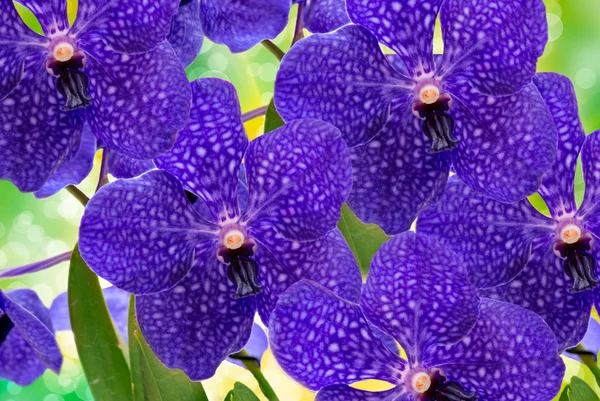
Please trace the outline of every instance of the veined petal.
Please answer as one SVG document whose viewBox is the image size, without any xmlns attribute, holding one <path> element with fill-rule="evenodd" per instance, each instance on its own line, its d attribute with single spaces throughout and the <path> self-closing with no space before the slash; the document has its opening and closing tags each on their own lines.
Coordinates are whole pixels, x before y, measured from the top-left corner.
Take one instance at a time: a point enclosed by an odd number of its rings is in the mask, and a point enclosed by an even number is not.
<svg viewBox="0 0 600 401">
<path fill-rule="evenodd" d="M 433 40 L 435 23 L 438 12 L 443 0 L 423 0 L 419 1 L 401 0 L 396 1 L 382 0 L 347 0 L 347 10 L 352 21 L 365 27 L 374 33 L 382 43 L 394 50 L 402 58 L 413 78 L 433 72 L 435 67 L 433 57 Z"/>
<path fill-rule="evenodd" d="M 371 268 L 360 302 L 366 316 L 375 326 L 379 327 L 396 339 L 407 353 L 411 365 L 416 366 L 426 360 L 431 350 L 437 346 L 456 343 L 468 334 L 475 324 L 479 313 L 479 299 L 476 288 L 469 282 L 466 269 L 458 256 L 432 237 L 411 232 L 407 232 L 396 236 L 382 245 L 371 263 Z"/>
<path fill-rule="evenodd" d="M 108 172 L 114 177 L 118 179 L 121 178 L 131 178 L 136 177 L 146 172 L 156 168 L 152 159 L 135 159 L 125 155 L 121 154 L 116 151 L 109 151 L 108 162 Z"/>
<path fill-rule="evenodd" d="M 194 381 L 207 379 L 214 375 L 215 370 L 229 355 L 242 349 L 249 339 L 253 324 L 254 308 L 254 297 L 236 299 L 231 296 L 235 291 L 235 285 L 230 282 L 226 273 L 227 267 L 216 259 L 216 248 L 210 247 L 204 253 L 199 254 L 193 267 L 185 278 L 174 288 L 157 294 L 136 297 L 136 310 L 138 322 L 144 337 L 155 354 L 168 367 L 181 369 Z"/>
<path fill-rule="evenodd" d="M 84 70 L 89 78 L 89 93 L 93 100 L 92 105 L 87 108 L 88 121 L 94 133 L 107 147 L 134 158 L 147 159 L 156 157 L 172 148 L 178 132 L 185 126 L 190 113 L 191 89 L 181 64 L 168 42 L 163 42 L 153 50 L 143 54 L 131 55 L 116 53 L 106 46 L 97 35 L 79 43 L 89 59 Z"/>
<path fill-rule="evenodd" d="M 353 184 L 348 201 L 350 208 L 362 221 L 379 225 L 388 234 L 394 234 L 408 230 L 420 211 L 428 205 L 435 202 L 445 188 L 449 173 L 449 159 L 444 153 L 432 154 L 427 152 L 429 146 L 420 126 L 420 122 L 412 113 L 412 99 L 406 99 L 393 108 L 390 120 L 379 135 L 367 144 L 355 147 L 350 150 L 353 170 Z"/>
<path fill-rule="evenodd" d="M 554 217 L 558 217 L 574 212 L 577 207 L 575 202 L 574 189 L 575 170 L 579 153 L 585 140 L 585 134 L 579 116 L 577 102 L 573 85 L 567 77 L 552 73 L 543 73 L 535 75 L 534 82 L 548 106 L 553 117 L 558 134 L 558 145 L 555 163 L 544 176 L 539 192 L 544 199 Z"/>
<path fill-rule="evenodd" d="M 334 384 L 348 384 L 367 379 L 378 379 L 398 383 L 407 363 L 387 349 L 372 331 L 359 306 L 336 296 L 324 287 L 307 280 L 302 280 L 288 289 L 280 299 L 271 317 L 269 335 L 272 351 L 279 364 L 287 374 L 306 387 L 315 390 Z"/>
<path fill-rule="evenodd" d="M 307 0 L 304 15 L 304 21 L 306 29 L 313 33 L 324 33 L 333 31 L 338 28 L 351 22 L 346 11 L 346 0 Z"/>
<path fill-rule="evenodd" d="M 173 18 L 170 31 L 168 36 L 168 40 L 172 47 L 184 66 L 191 64 L 199 54 L 203 43 L 204 35 L 201 25 L 201 21 L 199 12 L 199 0 L 191 0 L 190 2 L 179 7 L 177 13 Z"/>
<path fill-rule="evenodd" d="M 218 79 L 208 78 L 198 80 L 192 83 L 192 111 L 186 127 L 179 133 L 176 143 L 171 150 L 155 160 L 157 167 L 168 171 L 179 179 L 185 187 L 203 199 L 217 222 L 237 218 L 240 212 L 237 201 L 237 187 L 240 163 L 248 145 L 248 141 L 241 118 L 241 112 L 236 90 L 231 83 Z"/>
<path fill-rule="evenodd" d="M 596 131 L 588 136 L 585 141 L 581 155 L 583 167 L 585 184 L 585 192 L 584 199 L 577 213 L 581 218 L 599 220 L 595 217 L 599 208 L 600 202 L 600 131 Z"/>
<path fill-rule="evenodd" d="M 137 294 L 146 294 L 162 291 L 173 287 L 185 276 L 192 266 L 195 247 L 204 241 L 213 241 L 217 228 L 199 216 L 186 198 L 181 184 L 169 173 L 159 170 L 153 170 L 135 179 L 119 180 L 103 187 L 88 203 L 81 224 L 79 245 L 82 256 L 91 269 L 97 274 L 123 290 Z"/>
<path fill-rule="evenodd" d="M 265 39 L 274 39 L 286 27 L 291 6 L 291 0 L 246 0 L 242 2 L 234 0 L 205 0 L 200 3 L 200 16 L 204 32 L 209 39 L 216 43 L 225 44 L 233 53 L 244 52 Z"/>
<path fill-rule="evenodd" d="M 388 62 L 380 50 L 376 37 L 363 27 L 356 25 L 349 25 L 329 34 L 315 34 L 298 42 L 284 57 L 277 76 L 275 86 L 275 104 L 280 115 L 286 121 L 307 117 L 320 119 L 330 123 L 339 128 L 345 141 L 350 147 L 366 143 L 376 135 L 388 121 L 391 100 L 406 93 L 413 84 L 409 79 L 399 74 Z"/>
<path fill-rule="evenodd" d="M 437 236 L 441 243 L 453 250 L 463 259 L 471 280 L 478 288 L 492 287 L 509 282 L 524 268 L 530 258 L 532 241 L 541 235 L 548 235 L 554 232 L 552 221 L 535 210 L 527 200 L 511 204 L 501 203 L 485 196 L 468 187 L 458 177 L 452 176 L 439 202 L 421 213 L 417 222 L 417 231 L 423 233 Z"/>
<path fill-rule="evenodd" d="M 374 392 L 356 389 L 346 385 L 331 385 L 320 390 L 317 394 L 315 401 L 387 401 L 403 401 L 408 400 L 408 395 L 403 385 L 384 391 L 378 392 Z"/>
<path fill-rule="evenodd" d="M 556 350 L 556 341 L 550 329 L 539 316 L 528 310 L 512 304 L 488 299 L 482 299 L 480 316 L 475 327 L 464 340 L 456 345 L 438 348 L 430 364 L 443 370 L 449 380 L 459 382 L 468 391 L 475 391 L 481 401 L 525 400 L 530 401 L 546 401 L 552 399 L 559 391 L 565 370 L 565 366 Z"/>
<path fill-rule="evenodd" d="M 507 95 L 515 93 L 531 82 L 535 74 L 537 61 L 543 52 L 547 41 L 547 29 L 546 10 L 542 0 L 500 0 L 492 2 L 485 0 L 448 0 L 443 3 L 440 13 L 444 43 L 444 58 L 437 74 L 442 76 L 459 75 L 466 77 L 474 88 L 481 93 L 492 95 Z"/>
<path fill-rule="evenodd" d="M 563 260 L 555 255 L 553 249 L 554 236 L 547 236 L 536 240 L 531 259 L 523 271 L 509 283 L 502 286 L 488 289 L 483 292 L 484 296 L 510 302 L 533 311 L 544 319 L 554 333 L 558 342 L 559 352 L 578 344 L 585 335 L 588 325 L 593 300 L 592 291 L 586 291 L 574 294 L 570 292 L 572 282 L 565 273 L 563 267 Z"/>
<path fill-rule="evenodd" d="M 339 218 L 342 204 L 347 198 L 351 184 L 351 165 L 348 149 L 341 138 L 339 130 L 326 122 L 310 119 L 303 119 L 294 121 L 266 135 L 260 137 L 250 143 L 245 159 L 247 173 L 249 196 L 248 208 L 242 220 L 249 225 L 259 221 L 270 224 L 278 233 L 291 240 L 302 241 L 309 241 L 321 238 L 334 228 Z"/>
<path fill-rule="evenodd" d="M 4 293 L 0 290 L 0 310 L 6 314 L 14 326 L 0 345 L 0 377 L 8 379 L 22 386 L 28 385 L 42 375 L 47 368 L 59 373 L 63 359 L 54 335 L 54 331 L 48 311 L 34 291 L 27 289 L 21 289 Z"/>
<path fill-rule="evenodd" d="M 451 113 L 455 121 L 455 134 L 460 143 L 452 152 L 453 168 L 466 184 L 502 202 L 513 202 L 521 200 L 537 191 L 543 176 L 551 167 L 555 159 L 557 136 L 557 130 L 549 110 L 538 90 L 533 84 L 525 87 L 522 91 L 511 96 L 501 97 L 484 96 L 479 94 L 462 80 L 448 85 L 448 90 L 454 98 Z"/>
</svg>

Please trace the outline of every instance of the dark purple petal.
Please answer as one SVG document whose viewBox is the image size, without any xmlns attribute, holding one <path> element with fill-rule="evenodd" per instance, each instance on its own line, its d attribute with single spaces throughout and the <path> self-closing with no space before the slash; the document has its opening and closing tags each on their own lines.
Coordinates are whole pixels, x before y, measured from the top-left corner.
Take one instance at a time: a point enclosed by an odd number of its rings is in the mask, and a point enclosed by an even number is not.
<svg viewBox="0 0 600 401">
<path fill-rule="evenodd" d="M 308 388 L 315 390 L 334 384 L 348 384 L 367 379 L 378 379 L 393 382 L 400 382 L 406 362 L 388 350 L 372 331 L 358 305 L 349 302 L 338 297 L 323 287 L 311 281 L 302 280 L 291 287 L 282 295 L 271 317 L 269 335 L 272 351 L 279 364 L 288 375 Z"/>
<path fill-rule="evenodd" d="M 459 257 L 432 237 L 411 232 L 407 232 L 396 236 L 382 245 L 371 263 L 371 269 L 362 294 L 361 303 L 366 317 L 376 326 L 382 329 L 396 339 L 407 353 L 411 365 L 420 364 L 426 359 L 430 350 L 436 346 L 456 343 L 468 334 L 475 324 L 479 311 L 479 299 L 476 288 L 469 282 L 466 268 L 462 265 Z"/>
<path fill-rule="evenodd" d="M 37 18 L 41 25 L 46 36 L 50 36 L 54 34 L 68 30 L 70 25 L 69 24 L 67 12 L 67 0 L 18 0 L 18 2 L 29 9 Z"/>
<path fill-rule="evenodd" d="M 33 194 L 38 198 L 45 198 L 55 194 L 68 185 L 76 185 L 82 182 L 86 178 L 93 168 L 94 157 L 96 150 L 96 139 L 88 125 L 84 125 L 80 144 L 74 156 L 69 157 L 61 164 L 57 168 L 42 187 L 42 188 Z"/>
<path fill-rule="evenodd" d="M 116 328 L 123 339 L 127 344 L 128 340 L 128 310 L 130 294 L 115 287 L 109 287 L 102 290 L 106 304 Z M 53 326 L 56 331 L 71 330 L 71 326 L 68 305 L 68 294 L 65 292 L 57 296 L 52 303 L 50 310 Z"/>
<path fill-rule="evenodd" d="M 235 0 L 205 0 L 200 3 L 200 15 L 203 30 L 208 38 L 215 43 L 224 44 L 234 53 L 243 52 L 251 48 L 265 39 L 274 39 L 286 27 L 291 6 L 291 0 L 246 0 L 242 2 Z"/>
<path fill-rule="evenodd" d="M 529 85 L 517 94 L 505 97 L 495 97 L 479 95 L 463 81 L 454 83 L 447 88 L 454 98 L 451 113 L 455 121 L 455 134 L 459 141 L 459 146 L 452 151 L 453 165 L 457 173 L 465 183 L 489 196 L 504 202 L 513 202 L 523 199 L 537 191 L 544 173 L 548 171 L 555 159 L 557 136 L 556 127 L 546 104 L 534 85 Z"/>
<path fill-rule="evenodd" d="M 248 208 L 242 219 L 249 225 L 258 221 L 266 222 L 287 239 L 299 241 L 308 241 L 320 238 L 334 228 L 339 218 L 342 204 L 347 198 L 351 184 L 351 165 L 348 149 L 341 138 L 339 130 L 326 122 L 310 119 L 294 121 L 268 134 L 253 140 L 250 144 L 245 159 L 248 180 L 249 198 Z"/>
<path fill-rule="evenodd" d="M 181 131 L 174 146 L 171 150 L 155 160 L 157 167 L 168 171 L 174 175 L 183 183 L 184 187 L 202 198 L 217 222 L 238 217 L 240 212 L 237 202 L 237 189 L 239 166 L 248 144 L 247 138 L 241 118 L 241 112 L 236 90 L 231 83 L 216 78 L 198 79 L 191 84 L 193 104 L 191 115 L 186 127 Z"/>
<path fill-rule="evenodd" d="M 374 32 L 381 42 L 395 51 L 403 60 L 411 74 L 415 78 L 433 72 L 435 67 L 433 57 L 433 38 L 436 19 L 442 0 L 422 0 L 418 1 L 404 0 L 393 1 L 385 0 L 347 0 L 347 8 L 349 16 L 354 23 L 362 25 Z"/>
<path fill-rule="evenodd" d="M 157 0 L 149 4 L 147 0 L 114 1 L 110 0 L 80 0 L 78 6 L 78 14 L 70 34 L 86 39 L 90 35 L 98 35 L 113 50 L 120 53 L 135 54 L 150 51 L 166 39 L 170 29 L 172 16 L 176 13 L 180 0 Z"/>
<path fill-rule="evenodd" d="M 458 74 L 468 79 L 471 85 L 481 93 L 497 95 L 507 95 L 515 93 L 531 82 L 535 74 L 537 61 L 543 52 L 547 41 L 547 31 L 546 10 L 542 0 L 500 0 L 492 2 L 485 0 L 450 0 L 444 2 L 441 11 L 441 19 L 444 42 L 444 55 L 443 62 L 438 71 L 438 75 L 447 76 L 451 74 Z"/>
<path fill-rule="evenodd" d="M 386 391 L 376 392 L 367 391 L 356 389 L 346 385 L 333 385 L 321 389 L 317 394 L 315 401 L 396 401 L 401 401 L 408 400 L 408 395 L 403 386 L 396 387 Z"/>
<path fill-rule="evenodd" d="M 574 184 L 575 172 L 578 156 L 586 136 L 579 117 L 577 101 L 573 85 L 567 77 L 553 73 L 541 73 L 536 75 L 534 82 L 549 108 L 554 120 L 558 134 L 558 148 L 554 164 L 544 176 L 539 192 L 548 206 L 553 216 L 557 218 L 573 212 L 577 209 L 574 193 Z"/>
<path fill-rule="evenodd" d="M 512 304 L 482 298 L 480 317 L 474 329 L 463 341 L 453 346 L 440 347 L 431 361 L 431 365 L 442 369 L 447 376 L 448 380 L 457 381 L 468 391 L 476 391 L 480 401 L 503 401 L 512 400 L 547 401 L 553 398 L 559 390 L 565 370 L 565 366 L 556 350 L 556 341 L 549 327 L 535 313 Z"/>
<path fill-rule="evenodd" d="M 89 267 L 100 276 L 123 290 L 137 294 L 144 294 L 162 291 L 172 287 L 180 281 L 191 268 L 194 255 L 194 248 L 201 242 L 214 238 L 217 229 L 197 214 L 185 196 L 183 188 L 176 178 L 164 171 L 155 170 L 133 179 L 119 180 L 103 187 L 88 203 L 81 223 L 79 247 L 82 255 Z"/>
<path fill-rule="evenodd" d="M 390 120 L 379 135 L 368 143 L 351 149 L 351 156 L 353 171 L 353 184 L 348 203 L 353 212 L 364 222 L 377 224 L 388 234 L 394 234 L 408 230 L 420 211 L 428 205 L 436 200 L 445 188 L 449 173 L 449 162 L 445 153 L 433 154 L 427 152 L 429 147 L 420 127 L 420 121 L 412 114 L 412 100 L 408 99 L 394 107 Z"/>
<path fill-rule="evenodd" d="M 479 288 L 496 286 L 510 281 L 524 268 L 530 257 L 532 241 L 538 236 L 554 232 L 552 221 L 535 210 L 527 200 L 511 204 L 505 204 L 484 196 L 465 185 L 459 178 L 454 176 L 450 178 L 448 185 L 439 202 L 420 213 L 416 231 L 437 236 L 441 243 L 453 250 L 464 259 L 471 281 Z"/>
<path fill-rule="evenodd" d="M 188 3 L 180 6 L 177 13 L 173 18 L 170 31 L 168 36 L 168 40 L 172 47 L 184 66 L 191 64 L 199 54 L 203 43 L 204 35 L 202 30 L 199 12 L 199 0 L 192 0 Z"/>
<path fill-rule="evenodd" d="M 109 151 L 108 162 L 108 172 L 114 177 L 118 179 L 121 178 L 131 178 L 136 177 L 146 172 L 156 168 L 152 159 L 136 159 L 126 156 L 115 151 Z"/>
<path fill-rule="evenodd" d="M 258 324 L 254 323 L 252 327 L 251 335 L 248 341 L 244 347 L 244 351 L 246 352 L 248 357 L 253 358 L 260 364 L 263 355 L 268 348 L 268 340 L 267 336 L 265 332 Z M 226 360 L 231 363 L 235 364 L 241 367 L 246 369 L 245 365 L 238 359 L 229 356 Z"/>
<path fill-rule="evenodd" d="M 330 34 L 316 34 L 300 41 L 286 54 L 280 67 L 275 84 L 275 102 L 278 112 L 285 121 L 307 117 L 321 119 L 332 124 L 340 129 L 345 140 L 350 147 L 368 142 L 381 130 L 388 120 L 391 100 L 407 92 L 411 82 L 396 72 L 381 52 L 376 38 L 366 29 L 357 25 L 350 25 Z"/>
<path fill-rule="evenodd" d="M 499 287 L 489 289 L 482 293 L 486 296 L 513 303 L 531 310 L 543 318 L 553 331 L 557 339 L 560 352 L 567 348 L 577 345 L 585 335 L 588 325 L 593 299 L 591 290 L 573 294 L 570 290 L 573 284 L 563 270 L 563 260 L 555 255 L 553 249 L 554 236 L 548 236 L 535 241 L 531 259 L 521 274 L 509 283 Z"/>
<path fill-rule="evenodd" d="M 600 324 L 594 317 L 590 317 L 587 331 L 584 337 L 580 343 L 584 350 L 591 353 L 596 357 L 600 351 Z M 576 360 L 581 363 L 583 363 L 580 357 L 577 353 L 570 352 L 568 350 L 563 353 L 563 355 Z M 594 303 L 597 309 L 598 308 L 596 299 Z M 597 290 L 594 291 L 597 293 Z"/>
<path fill-rule="evenodd" d="M 153 158 L 167 151 L 172 147 L 178 133 L 185 125 L 189 116 L 190 108 L 191 90 L 181 63 L 168 43 L 164 42 L 151 51 L 143 54 L 133 55 L 120 54 L 113 51 L 97 37 L 90 37 L 80 45 L 86 52 L 88 60 L 84 70 L 89 78 L 89 93 L 93 100 L 92 105 L 87 108 L 88 120 L 93 132 L 107 147 L 134 158 L 143 159 Z"/>
<path fill-rule="evenodd" d="M 581 155 L 583 167 L 585 186 L 585 192 L 584 199 L 577 213 L 578 216 L 584 219 L 592 219 L 598 221 L 597 217 L 600 200 L 600 131 L 596 131 L 588 136 L 585 141 Z M 600 229 L 595 233 L 600 235 Z"/>
<path fill-rule="evenodd" d="M 8 179 L 23 192 L 33 192 L 39 190 L 60 164 L 79 147 L 84 115 L 78 111 L 66 113 L 62 109 L 63 101 L 56 88 L 55 78 L 46 72 L 44 55 L 36 55 L 28 58 L 22 79 L 16 88 L 0 101 L 0 179 Z"/>
<path fill-rule="evenodd" d="M 215 248 L 213 247 L 198 256 L 193 267 L 185 278 L 174 288 L 157 294 L 137 297 L 136 302 L 137 319 L 144 337 L 157 357 L 168 367 L 181 369 L 194 381 L 204 380 L 212 376 L 219 365 L 231 354 L 241 350 L 248 340 L 252 329 L 254 312 L 254 297 L 236 299 L 231 296 L 235 291 L 235 287 L 227 277 L 225 265 L 217 261 Z"/>
<path fill-rule="evenodd" d="M 330 32 L 341 27 L 351 22 L 346 11 L 346 0 L 310 0 L 305 3 L 307 4 L 304 11 L 304 27 L 313 33 L 323 33 Z"/>
<path fill-rule="evenodd" d="M 26 26 L 17 12 L 12 0 L 0 0 L 0 17 L 2 20 L 0 27 L 0 105 L 3 98 L 18 85 L 24 73 L 24 63 L 27 57 L 34 53 L 40 54 L 46 52 L 45 46 L 48 39 L 37 35 Z"/>
<path fill-rule="evenodd" d="M 0 292 L 0 311 L 4 312 L 14 325 L 5 340 L 0 345 L 0 377 L 8 379 L 22 386 L 29 385 L 42 374 L 48 368 L 59 374 L 63 359 L 54 335 L 54 331 L 47 308 L 42 303 L 35 292 L 28 289 L 21 289 L 6 293 Z"/>
<path fill-rule="evenodd" d="M 260 230 L 252 230 L 251 234 L 259 243 L 256 260 L 260 268 L 259 279 L 265 288 L 257 297 L 257 308 L 263 322 L 268 325 L 270 315 L 280 296 L 286 289 L 299 280 L 306 279 L 311 280 L 322 285 L 342 298 L 355 302 L 359 301 L 362 283 L 362 278 L 353 254 L 339 230 L 335 229 L 319 240 L 310 242 L 295 242 L 286 240 L 272 229 L 264 228 Z"/>
</svg>

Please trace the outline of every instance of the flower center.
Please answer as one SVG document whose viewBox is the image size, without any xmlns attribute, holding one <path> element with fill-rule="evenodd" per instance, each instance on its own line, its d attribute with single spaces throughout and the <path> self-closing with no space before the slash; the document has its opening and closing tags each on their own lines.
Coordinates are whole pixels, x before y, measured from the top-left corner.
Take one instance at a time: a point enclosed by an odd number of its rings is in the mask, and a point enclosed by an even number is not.
<svg viewBox="0 0 600 401">
<path fill-rule="evenodd" d="M 243 233 L 239 230 L 233 229 L 225 234 L 224 239 L 224 243 L 225 247 L 231 250 L 235 250 L 240 248 L 244 244 L 245 238 Z"/>
<path fill-rule="evenodd" d="M 66 42 L 62 42 L 57 45 L 54 49 L 53 53 L 55 60 L 61 62 L 65 62 L 71 60 L 75 52 L 73 47 L 70 43 Z"/>
<path fill-rule="evenodd" d="M 419 372 L 413 376 L 411 383 L 412 385 L 412 389 L 417 393 L 421 394 L 426 392 L 431 386 L 431 379 L 428 373 L 423 372 Z"/>
<path fill-rule="evenodd" d="M 579 241 L 582 235 L 581 229 L 577 225 L 573 224 L 569 224 L 561 229 L 560 233 L 560 237 L 562 241 L 566 244 L 573 244 Z"/>
<path fill-rule="evenodd" d="M 582 223 L 575 219 L 569 219 L 558 224 L 557 237 L 554 243 L 554 251 L 557 256 L 563 260 L 563 268 L 566 274 L 573 282 L 570 292 L 577 293 L 593 289 L 600 285 L 600 281 L 595 274 L 596 262 L 595 257 L 590 253 L 593 246 L 593 238 L 590 233 L 584 231 Z"/>
<path fill-rule="evenodd" d="M 450 95 L 443 92 L 440 83 L 430 77 L 417 85 L 415 97 L 417 97 L 413 104 L 412 109 L 415 116 L 422 120 L 422 130 L 424 134 L 431 142 L 430 153 L 437 153 L 453 149 L 458 145 L 458 141 L 454 136 L 454 121 L 452 117 L 449 113 L 452 103 L 452 99 Z"/>
<path fill-rule="evenodd" d="M 233 224 L 223 229 L 220 238 L 221 244 L 217 250 L 217 257 L 219 261 L 227 266 L 227 275 L 230 281 L 237 286 L 234 298 L 242 298 L 260 293 L 264 287 L 258 281 L 259 267 L 254 258 L 256 252 L 257 246 L 256 242 L 248 236 L 245 229 L 237 224 Z"/>
<path fill-rule="evenodd" d="M 5 341 L 10 332 L 14 326 L 13 322 L 10 319 L 7 314 L 0 311 L 0 346 Z"/>
</svg>

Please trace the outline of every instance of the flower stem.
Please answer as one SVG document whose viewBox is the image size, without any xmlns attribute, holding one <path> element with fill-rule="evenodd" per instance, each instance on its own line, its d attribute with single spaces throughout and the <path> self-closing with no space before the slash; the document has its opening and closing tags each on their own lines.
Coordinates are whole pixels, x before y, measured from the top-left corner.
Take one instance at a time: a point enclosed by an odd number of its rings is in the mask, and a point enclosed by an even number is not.
<svg viewBox="0 0 600 401">
<path fill-rule="evenodd" d="M 243 358 L 238 358 L 250 372 L 254 377 L 258 383 L 260 388 L 262 392 L 269 401 L 279 401 L 279 399 L 271 386 L 261 371 L 255 360 Z M 248 356 L 247 352 L 243 350 L 236 355 L 243 356 Z"/>
<path fill-rule="evenodd" d="M 263 106 L 256 109 L 247 112 L 242 114 L 242 121 L 245 122 L 249 121 L 260 116 L 261 116 L 265 115 L 268 106 Z"/>
<path fill-rule="evenodd" d="M 44 260 L 40 261 L 34 263 L 5 270 L 0 272 L 0 278 L 3 278 L 19 276 L 25 274 L 37 272 L 51 267 L 62 262 L 68 261 L 72 253 L 69 251 Z"/>
<path fill-rule="evenodd" d="M 305 2 L 300 2 L 302 3 L 298 3 L 296 23 L 294 35 L 292 43 L 292 46 L 301 39 L 305 38 L 304 37 L 303 29 L 304 25 L 304 11 L 306 4 Z"/>
<path fill-rule="evenodd" d="M 260 43 L 266 48 L 280 61 L 282 60 L 285 54 L 276 44 L 269 40 L 264 40 Z"/>
<path fill-rule="evenodd" d="M 103 151 L 101 164 L 98 183 L 96 188 L 96 192 L 103 186 L 107 184 L 108 184 L 108 161 L 109 149 L 104 147 Z"/>
<path fill-rule="evenodd" d="M 70 193 L 85 207 L 89 201 L 89 198 L 79 189 L 74 185 L 68 185 L 66 188 L 69 193 Z"/>
<path fill-rule="evenodd" d="M 597 382 L 600 386 L 600 369 L 593 353 L 587 350 L 580 344 L 576 346 L 567 351 L 577 355 L 581 360 L 590 370 L 594 376 Z"/>
</svg>

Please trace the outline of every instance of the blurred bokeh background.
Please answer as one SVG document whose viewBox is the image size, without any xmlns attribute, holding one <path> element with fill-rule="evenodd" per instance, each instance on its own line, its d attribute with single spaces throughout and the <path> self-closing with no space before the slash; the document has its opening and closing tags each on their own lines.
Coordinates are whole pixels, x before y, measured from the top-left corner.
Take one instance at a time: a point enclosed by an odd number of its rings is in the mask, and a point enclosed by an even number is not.
<svg viewBox="0 0 600 401">
<path fill-rule="evenodd" d="M 21 194 L 12 184 L 0 180 L 0 269 L 22 265 L 44 259 L 72 249 L 77 239 L 77 230 L 84 208 L 65 190 L 47 200 L 36 200 L 32 194 Z M 568 76 L 573 82 L 577 92 L 582 120 L 587 133 L 600 129 L 600 0 L 546 0 L 549 26 L 549 43 L 539 65 L 539 71 L 554 71 Z M 226 47 L 205 41 L 201 54 L 187 70 L 190 80 L 206 77 L 217 77 L 231 81 L 237 88 L 243 112 L 268 104 L 273 95 L 273 86 L 278 67 L 278 60 L 260 45 L 243 54 L 231 54 Z M 78 361 L 72 333 L 59 331 L 58 337 L 65 354 L 65 361 L 60 375 L 48 372 L 31 386 L 21 387 L 7 381 L 0 381 L 0 401 L 92 401 L 93 399 Z M 0 281 L 0 288 L 5 290 L 28 287 L 36 291 L 44 303 L 49 307 L 55 296 L 66 290 L 68 270 L 67 262 L 48 270 L 24 277 Z M 251 374 L 239 367 L 225 362 L 219 369 L 215 377 L 204 383 L 210 400 L 222 400 L 236 381 L 241 381 L 260 395 L 260 391 Z M 282 401 L 307 401 L 315 399 L 313 394 L 292 381 L 279 369 L 271 354 L 267 351 L 262 362 L 263 371 Z M 566 382 L 574 375 L 583 379 L 600 394 L 589 368 L 567 358 Z M 285 52 L 291 43 L 296 10 L 294 6 L 288 28 L 275 41 Z M 98 173 L 97 167 L 79 187 L 91 196 L 95 187 Z M 247 133 L 252 138 L 262 133 L 263 118 L 258 118 L 246 124 Z M 435 42 L 436 52 L 443 51 L 439 31 Z M 379 386 L 376 382 L 366 386 Z"/>
</svg>

